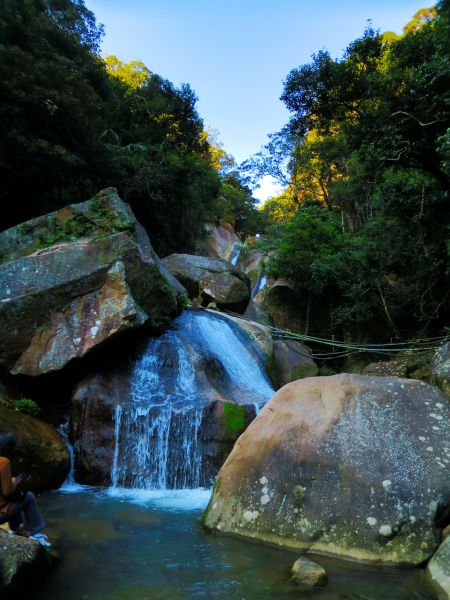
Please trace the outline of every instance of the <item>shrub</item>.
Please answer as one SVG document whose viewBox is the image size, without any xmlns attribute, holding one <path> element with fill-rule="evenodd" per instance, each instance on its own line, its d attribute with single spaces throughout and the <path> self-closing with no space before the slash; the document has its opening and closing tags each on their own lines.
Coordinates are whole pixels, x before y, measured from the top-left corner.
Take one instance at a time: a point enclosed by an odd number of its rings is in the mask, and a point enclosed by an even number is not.
<svg viewBox="0 0 450 600">
<path fill-rule="evenodd" d="M 21 413 L 37 417 L 41 411 L 41 410 L 37 403 L 33 400 L 29 398 L 22 398 L 15 401 L 13 405 L 13 410 L 16 412 L 21 412 Z"/>
</svg>

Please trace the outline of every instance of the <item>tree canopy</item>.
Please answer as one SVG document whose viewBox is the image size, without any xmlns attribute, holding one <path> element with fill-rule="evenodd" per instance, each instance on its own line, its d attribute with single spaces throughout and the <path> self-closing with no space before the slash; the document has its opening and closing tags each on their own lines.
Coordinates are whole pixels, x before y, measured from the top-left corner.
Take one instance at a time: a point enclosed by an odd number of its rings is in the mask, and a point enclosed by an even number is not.
<svg viewBox="0 0 450 600">
<path fill-rule="evenodd" d="M 203 232 L 205 223 L 221 218 L 227 209 L 221 199 L 230 183 L 224 180 L 224 171 L 230 167 L 230 157 L 208 138 L 196 109 L 196 95 L 187 84 L 178 88 L 139 61 L 125 63 L 115 56 L 100 59 L 99 51 L 103 30 L 81 0 L 3 0 L 0 11 L 0 129 L 0 200 L 2 204 L 2 229 L 70 203 L 87 199 L 103 187 L 115 185 L 124 199 L 130 203 L 138 218 L 147 229 L 156 248 L 161 254 L 192 250 Z M 239 200 L 246 206 L 250 203 L 245 191 L 240 190 Z M 245 207 L 233 206 L 236 210 L 230 218 L 236 219 Z"/>
<path fill-rule="evenodd" d="M 437 8 L 419 10 L 400 36 L 383 35 L 369 27 L 360 38 L 350 43 L 343 57 L 335 61 L 324 49 L 314 55 L 311 62 L 293 69 L 285 79 L 282 99 L 292 114 L 289 122 L 280 133 L 273 135 L 267 147 L 243 166 L 253 175 L 272 174 L 286 183 L 286 191 L 277 199 L 272 199 L 263 210 L 276 217 L 277 225 L 270 229 L 263 244 L 275 255 L 270 266 L 273 275 L 291 278 L 303 293 L 314 295 L 321 310 L 329 314 L 329 332 L 368 330 L 370 324 L 387 337 L 408 335 L 421 331 L 441 331 L 448 322 L 450 307 L 450 264 L 449 260 L 450 208 L 449 198 L 450 84 L 450 33 L 449 6 L 446 0 L 438 3 Z"/>
</svg>

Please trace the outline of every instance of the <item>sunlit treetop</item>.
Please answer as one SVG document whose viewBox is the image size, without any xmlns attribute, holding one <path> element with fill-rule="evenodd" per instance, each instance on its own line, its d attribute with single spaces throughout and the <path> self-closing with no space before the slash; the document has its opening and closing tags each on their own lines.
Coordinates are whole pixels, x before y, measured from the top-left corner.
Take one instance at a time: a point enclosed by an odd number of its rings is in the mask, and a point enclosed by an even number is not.
<svg viewBox="0 0 450 600">
<path fill-rule="evenodd" d="M 133 89 L 137 89 L 143 86 L 151 74 L 145 64 L 138 60 L 134 60 L 127 63 L 122 61 L 114 55 L 110 55 L 105 58 L 105 63 L 107 71 L 113 76 L 119 79 Z"/>
</svg>

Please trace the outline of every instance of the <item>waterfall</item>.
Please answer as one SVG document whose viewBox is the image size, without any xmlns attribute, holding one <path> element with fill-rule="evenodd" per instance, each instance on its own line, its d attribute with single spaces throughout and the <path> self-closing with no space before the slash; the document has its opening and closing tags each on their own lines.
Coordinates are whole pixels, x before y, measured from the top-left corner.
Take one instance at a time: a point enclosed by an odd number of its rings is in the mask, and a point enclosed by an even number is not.
<svg viewBox="0 0 450 600">
<path fill-rule="evenodd" d="M 233 247 L 230 258 L 230 262 L 234 267 L 237 263 L 240 255 L 241 249 L 241 245 L 238 243 L 233 246 Z"/>
<path fill-rule="evenodd" d="M 70 469 L 67 477 L 60 489 L 60 491 L 67 492 L 77 492 L 86 487 L 75 482 L 75 476 L 74 478 L 75 468 L 75 464 L 74 449 L 72 445 L 69 440 L 69 419 L 67 418 L 64 422 L 59 425 L 57 429 L 64 441 L 66 445 L 69 455 L 70 465 Z"/>
<path fill-rule="evenodd" d="M 114 419 L 115 445 L 111 475 L 112 486 L 154 490 L 196 488 L 211 485 L 211 475 L 204 466 L 206 418 L 212 400 L 227 401 L 254 406 L 254 415 L 274 393 L 261 365 L 248 348 L 249 341 L 233 322 L 218 315 L 185 311 L 175 322 L 176 330 L 166 332 L 159 338 L 148 341 L 132 367 L 129 398 L 116 407 Z"/>
<path fill-rule="evenodd" d="M 258 278 L 255 285 L 252 290 L 251 297 L 251 299 L 254 299 L 257 294 L 264 288 L 267 283 L 267 276 L 261 274 Z"/>
</svg>

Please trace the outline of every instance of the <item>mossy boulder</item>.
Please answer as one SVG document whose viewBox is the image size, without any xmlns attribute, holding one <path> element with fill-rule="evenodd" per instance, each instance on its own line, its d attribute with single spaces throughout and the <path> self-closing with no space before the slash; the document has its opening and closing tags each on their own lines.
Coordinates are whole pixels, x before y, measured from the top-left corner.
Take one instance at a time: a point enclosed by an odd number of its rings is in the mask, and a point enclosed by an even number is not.
<svg viewBox="0 0 450 600">
<path fill-rule="evenodd" d="M 57 553 L 52 549 L 45 548 L 36 541 L 17 536 L 8 535 L 5 529 L 0 528 L 0 597 L 4 600 L 11 600 L 15 598 L 32 597 L 32 593 L 58 559 Z"/>
<path fill-rule="evenodd" d="M 436 388 L 417 380 L 342 374 L 328 377 L 313 377 L 290 383 L 279 390 L 240 437 L 220 472 L 203 521 L 207 528 L 248 539 L 297 550 L 377 563 L 419 565 L 433 555 L 439 544 L 439 530 L 449 522 L 450 488 L 447 469 L 450 462 L 450 406 L 445 396 Z"/>
<path fill-rule="evenodd" d="M 440 598 L 450 598 L 450 536 L 448 536 L 441 544 L 427 566 L 427 572 L 437 590 L 440 592 Z"/>
<path fill-rule="evenodd" d="M 61 210 L 17 226 L 0 234 L 0 252 L 3 262 L 0 266 L 0 364 L 12 373 L 35 376 L 57 370 L 121 333 L 148 324 L 155 328 L 162 327 L 177 310 L 177 296 L 183 293 L 183 288 L 164 267 L 152 248 L 146 233 L 136 220 L 129 206 L 121 201 L 114 188 L 109 188 L 87 202 L 71 205 Z"/>
<path fill-rule="evenodd" d="M 17 453 L 13 460 L 13 466 L 16 473 L 25 472 L 30 474 L 31 478 L 27 483 L 27 488 L 36 491 L 60 487 L 66 478 L 69 471 L 70 465 L 68 450 L 60 434 L 54 427 L 35 417 L 15 411 L 4 404 L 0 403 L 0 432 L 13 432 L 17 437 L 19 441 Z"/>
</svg>

